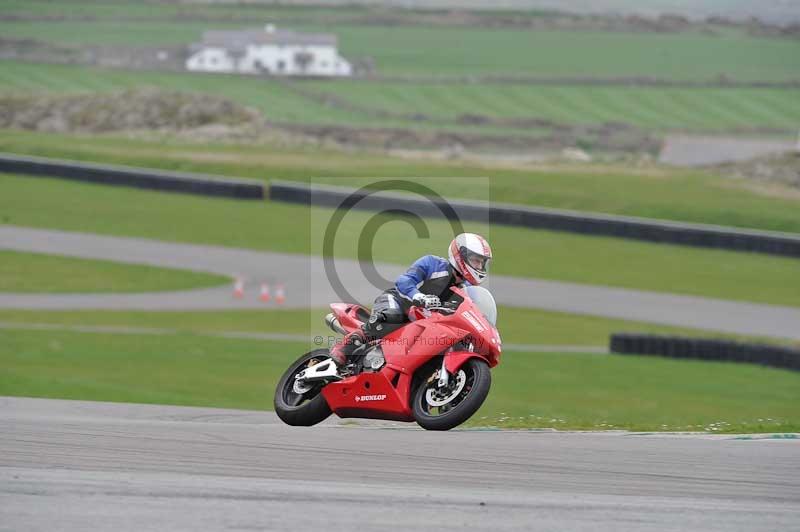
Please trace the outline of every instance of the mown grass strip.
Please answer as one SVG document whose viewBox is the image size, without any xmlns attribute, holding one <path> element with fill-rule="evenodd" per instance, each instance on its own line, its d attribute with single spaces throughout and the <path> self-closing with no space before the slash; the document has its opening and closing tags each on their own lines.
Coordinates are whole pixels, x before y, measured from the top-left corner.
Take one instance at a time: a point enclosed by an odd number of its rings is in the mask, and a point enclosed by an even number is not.
<svg viewBox="0 0 800 532">
<path fill-rule="evenodd" d="M 791 432 L 800 430 L 800 374 L 737 364 L 724 364 L 628 357 L 569 354 L 519 354 L 507 355 L 493 373 L 493 387 L 486 404 L 469 423 L 473 425 L 528 428 L 662 430 L 711 430 L 721 432 Z M 0 330 L 0 395 L 256 409 L 271 409 L 274 386 L 286 366 L 307 348 L 302 344 L 202 337 L 187 335 L 145 336 L 42 331 Z"/>
<path fill-rule="evenodd" d="M 50 134 L 0 129 L 0 151 L 50 157 L 260 179 L 266 181 L 273 179 L 301 180 L 359 187 L 381 178 L 403 177 L 442 190 L 446 187 L 448 197 L 484 200 L 597 212 L 800 233 L 800 198 L 790 189 L 759 193 L 759 186 L 747 180 L 727 178 L 703 172 L 650 167 L 634 168 L 617 165 L 562 165 L 525 168 L 467 162 L 453 162 L 418 160 L 367 153 L 352 153 L 308 147 L 290 147 L 277 144 L 221 144 L 191 143 L 166 136 L 155 141 L 115 136 Z M 463 177 L 480 177 L 477 186 Z"/>
<path fill-rule="evenodd" d="M 228 278 L 222 276 L 189 271 L 129 264 L 117 262 L 66 257 L 51 255 L 0 250 L 0 292 L 39 293 L 122 293 L 181 290 L 218 286 L 229 282 Z"/>
<path fill-rule="evenodd" d="M 452 129 L 487 134 L 520 135 L 525 129 L 493 124 L 460 126 L 454 122 L 462 115 L 479 115 L 496 119 L 540 118 L 571 125 L 617 122 L 660 131 L 672 129 L 711 131 L 735 129 L 772 128 L 793 132 L 800 118 L 800 89 L 748 88 L 698 88 L 559 86 L 496 84 L 442 84 L 351 81 L 307 81 L 288 83 L 245 76 L 160 72 L 136 72 L 80 66 L 32 64 L 3 60 L 0 64 L 6 72 L 0 84 L 0 92 L 42 92 L 58 94 L 93 91 L 105 92 L 143 86 L 217 94 L 260 110 L 268 120 L 294 123 L 386 127 L 394 126 L 415 129 Z M 309 90 L 341 99 L 349 106 L 321 102 L 301 93 Z M 409 116 L 423 115 L 427 121 L 398 118 L 389 120 L 378 114 L 386 112 Z"/>
<path fill-rule="evenodd" d="M 329 309 L 282 309 L 266 304 L 263 310 L 201 311 L 172 312 L 71 310 L 67 311 L 15 310 L 0 310 L 0 321 L 8 326 L 15 324 L 45 324 L 68 327 L 124 327 L 134 329 L 168 329 L 191 334 L 239 332 L 252 333 L 282 333 L 306 336 L 310 342 L 315 335 L 336 336 L 322 322 Z M 607 346 L 611 332 L 632 331 L 643 333 L 729 338 L 734 336 L 692 329 L 665 326 L 622 320 L 529 309 L 516 309 L 500 307 L 498 324 L 504 343 L 514 344 Z"/>
</svg>

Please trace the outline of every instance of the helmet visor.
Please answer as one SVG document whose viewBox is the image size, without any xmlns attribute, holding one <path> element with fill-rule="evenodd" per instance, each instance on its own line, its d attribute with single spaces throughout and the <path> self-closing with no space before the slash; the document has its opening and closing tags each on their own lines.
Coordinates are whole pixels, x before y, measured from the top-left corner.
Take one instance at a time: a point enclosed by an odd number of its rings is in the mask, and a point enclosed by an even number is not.
<svg viewBox="0 0 800 532">
<path fill-rule="evenodd" d="M 463 247 L 462 246 L 461 254 L 465 263 L 480 273 L 487 273 L 491 262 L 491 258 L 471 251 Z"/>
</svg>

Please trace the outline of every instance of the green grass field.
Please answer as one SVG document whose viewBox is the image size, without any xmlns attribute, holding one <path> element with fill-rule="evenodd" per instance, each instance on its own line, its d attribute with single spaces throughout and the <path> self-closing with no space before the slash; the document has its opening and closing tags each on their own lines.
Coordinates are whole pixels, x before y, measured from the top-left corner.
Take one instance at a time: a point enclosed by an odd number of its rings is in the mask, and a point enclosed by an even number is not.
<svg viewBox="0 0 800 532">
<path fill-rule="evenodd" d="M 0 292 L 48 293 L 143 292 L 150 291 L 181 290 L 214 286 L 229 282 L 227 278 L 220 276 L 188 271 L 119 263 L 110 261 L 90 260 L 42 254 L 26 253 L 0 250 Z"/>
<path fill-rule="evenodd" d="M 760 190 L 747 180 L 728 178 L 698 171 L 602 164 L 541 166 L 525 168 L 462 162 L 445 162 L 418 160 L 365 153 L 358 154 L 315 147 L 295 147 L 276 144 L 211 144 L 183 142 L 167 137 L 156 140 L 144 140 L 119 136 L 91 136 L 0 130 L 0 151 L 24 154 L 252 178 L 268 181 L 272 179 L 307 180 L 343 185 L 363 186 L 378 178 L 404 177 L 448 192 L 447 196 L 627 215 L 800 233 L 800 200 L 787 189 L 773 188 Z M 484 180 L 470 180 L 465 177 L 480 177 Z"/>
<path fill-rule="evenodd" d="M 0 93 L 48 93 L 103 92 L 144 86 L 217 94 L 259 110 L 270 122 L 286 125 L 344 126 L 358 129 L 391 128 L 422 133 L 468 134 L 479 145 L 505 146 L 511 138 L 529 145 L 574 144 L 589 151 L 608 152 L 623 144 L 626 150 L 655 151 L 652 142 L 636 147 L 639 130 L 587 131 L 585 127 L 624 123 L 660 135 L 668 131 L 768 134 L 786 137 L 793 135 L 800 120 L 800 90 L 764 88 L 593 86 L 572 82 L 561 85 L 514 85 L 486 81 L 485 76 L 581 79 L 654 78 L 676 81 L 795 81 L 800 71 L 800 43 L 795 39 L 750 36 L 744 29 L 716 26 L 673 33 L 649 32 L 633 27 L 627 31 L 573 30 L 492 26 L 498 13 L 471 13 L 472 25 L 446 23 L 447 12 L 396 10 L 365 6 L 217 5 L 141 4 L 128 0 L 112 2 L 74 1 L 60 3 L 10 0 L 0 5 L 0 32 L 8 39 L 36 39 L 63 45 L 166 46 L 183 47 L 198 41 L 204 30 L 255 27 L 268 22 L 299 30 L 333 32 L 338 36 L 342 55 L 354 60 L 369 58 L 389 81 L 305 81 L 295 84 L 240 76 L 115 70 L 74 66 L 0 62 Z M 515 19 L 548 20 L 554 13 L 539 11 L 515 11 Z M 532 119 L 556 122 L 559 126 L 514 124 L 508 120 Z M 487 119 L 480 123 L 463 119 L 474 114 Z M 574 128 L 567 136 L 560 127 Z M 409 144 L 428 145 L 424 139 Z M 414 78 L 399 83 L 397 77 Z"/>
<path fill-rule="evenodd" d="M 309 124 L 337 124 L 367 127 L 400 127 L 416 129 L 437 129 L 497 135 L 527 135 L 539 133 L 537 128 L 496 125 L 457 124 L 457 119 L 463 115 L 480 115 L 499 120 L 537 118 L 573 125 L 587 125 L 620 122 L 654 130 L 718 130 L 766 128 L 793 132 L 800 120 L 800 90 L 757 88 L 649 88 L 645 87 L 535 86 L 496 84 L 459 84 L 387 83 L 356 81 L 305 81 L 293 84 L 232 75 L 142 72 L 74 66 L 31 64 L 3 60 L 0 64 L 0 92 L 11 93 L 42 92 L 64 94 L 86 92 L 104 92 L 144 86 L 216 94 L 257 109 L 272 121 Z M 358 108 L 327 105 L 298 93 L 295 89 L 335 96 Z M 428 121 L 399 117 L 388 119 L 375 114 L 383 112 L 428 116 Z"/>
<path fill-rule="evenodd" d="M 51 180 L 0 175 L 0 223 L 196 243 L 201 243 L 306 254 L 316 250 L 332 211 L 270 202 L 246 202 L 212 199 Z M 800 285 L 796 282 L 799 261 L 781 257 L 646 243 L 626 240 L 496 226 L 489 229 L 476 223 L 467 228 L 486 234 L 492 242 L 496 257 L 494 273 L 543 278 L 788 305 L 800 305 Z M 376 260 L 406 265 L 421 255 L 445 249 L 452 236 L 449 224 L 439 220 L 429 221 L 430 239 L 409 240 L 409 226 L 396 220 L 383 225 L 377 234 L 372 257 Z M 354 212 L 346 217 L 336 237 L 335 254 L 344 257 L 357 257 L 358 236 L 372 213 Z"/>
<path fill-rule="evenodd" d="M 635 87 L 537 86 L 498 84 L 476 84 L 472 85 L 367 83 L 354 81 L 336 81 L 300 85 L 323 94 L 334 95 L 350 103 L 375 110 L 409 115 L 422 114 L 437 122 L 453 121 L 463 116 L 478 115 L 498 119 L 540 118 L 573 125 L 622 122 L 647 129 L 660 130 L 682 129 L 707 130 L 745 129 L 763 127 L 792 130 L 800 123 L 800 90 L 739 88 L 735 89 L 708 88 L 704 89 Z"/>
<path fill-rule="evenodd" d="M 11 20 L 0 23 L 0 33 L 9 38 L 32 38 L 67 44 L 162 45 L 187 45 L 198 40 L 204 30 L 215 28 L 259 27 L 269 21 L 300 30 L 334 32 L 339 36 L 341 52 L 348 58 L 372 56 L 380 73 L 400 75 L 445 75 L 522 74 L 542 76 L 651 76 L 672 79 L 710 79 L 722 74 L 738 80 L 771 80 L 796 79 L 800 44 L 795 40 L 751 37 L 740 31 L 718 28 L 717 35 L 707 35 L 697 32 L 650 34 L 634 31 L 626 32 L 530 30 L 516 28 L 454 27 L 421 24 L 389 26 L 368 21 L 369 9 L 350 6 L 343 9 L 305 8 L 285 6 L 194 6 L 188 12 L 183 6 L 150 4 L 145 7 L 131 0 L 123 2 L 3 2 L 0 13 L 21 16 L 69 16 L 64 20 Z M 102 22 L 81 20 L 81 16 L 99 18 Z M 385 18 L 386 12 L 377 10 Z"/>
<path fill-rule="evenodd" d="M 56 328 L 87 327 L 117 327 L 135 329 L 160 329 L 200 335 L 227 333 L 281 333 L 308 336 L 309 346 L 316 335 L 329 336 L 334 335 L 322 322 L 329 309 L 277 309 L 271 305 L 262 310 L 208 311 L 191 311 L 171 312 L 74 310 L 68 311 L 0 310 L 0 322 L 6 324 L 49 325 Z M 701 330 L 664 326 L 638 322 L 539 310 L 500 307 L 498 324 L 504 343 L 510 344 L 565 345 L 606 346 L 613 332 L 633 332 L 704 337 L 733 338 L 729 335 Z"/>
<path fill-rule="evenodd" d="M 800 374 L 742 364 L 707 363 L 609 355 L 507 353 L 493 373 L 493 386 L 486 404 L 469 423 L 475 426 L 554 427 L 561 429 L 706 430 L 725 432 L 784 432 L 800 430 Z M 184 334 L 156 336 L 95 334 L 68 332 L 0 330 L 0 395 L 261 409 L 271 409 L 274 385 L 289 362 L 305 350 L 304 344 L 211 338 Z"/>
<path fill-rule="evenodd" d="M 69 14 L 75 17 L 91 17 L 98 20 L 108 21 L 128 17 L 134 17 L 141 20 L 173 18 L 187 15 L 187 11 L 195 16 L 211 19 L 229 20 L 233 17 L 251 21 L 254 17 L 264 17 L 277 20 L 315 20 L 320 16 L 328 17 L 332 16 L 349 17 L 363 15 L 369 9 L 353 5 L 343 5 L 332 8 L 321 6 L 299 6 L 288 4 L 248 3 L 195 3 L 189 8 L 178 2 L 161 2 L 146 4 L 133 0 L 113 0 L 109 1 L 83 0 L 60 0 L 56 3 L 49 0 L 4 0 L 0 10 L 3 14 L 14 15 L 36 14 L 43 16 L 53 16 Z"/>
<path fill-rule="evenodd" d="M 259 110 L 269 119 L 283 122 L 348 123 L 357 125 L 375 123 L 374 119 L 326 107 L 297 96 L 283 83 L 229 75 L 202 75 L 186 73 L 152 72 L 141 72 L 80 66 L 29 64 L 17 62 L 1 61 L 0 66 L 0 92 L 23 94 L 34 92 L 77 93 L 117 91 L 133 87 L 151 87 L 216 94 Z"/>
<path fill-rule="evenodd" d="M 739 35 L 720 37 L 685 34 L 667 34 L 537 31 L 478 28 L 371 28 L 339 27 L 342 53 L 357 56 L 368 50 L 381 72 L 389 74 L 436 74 L 445 75 L 498 74 L 523 74 L 543 76 L 580 76 L 593 77 L 649 76 L 673 79 L 708 79 L 724 73 L 737 80 L 797 79 L 800 42 L 788 40 L 756 39 Z"/>
</svg>

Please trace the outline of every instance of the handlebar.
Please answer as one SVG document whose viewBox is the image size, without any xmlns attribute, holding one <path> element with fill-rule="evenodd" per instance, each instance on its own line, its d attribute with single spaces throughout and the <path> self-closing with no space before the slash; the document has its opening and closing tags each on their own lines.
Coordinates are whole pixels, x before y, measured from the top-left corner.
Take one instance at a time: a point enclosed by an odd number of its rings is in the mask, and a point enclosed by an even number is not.
<svg viewBox="0 0 800 532">
<path fill-rule="evenodd" d="M 440 307 L 428 307 L 430 308 L 422 307 L 416 307 L 424 310 L 433 311 L 437 311 L 439 312 L 452 314 L 456 312 L 457 309 L 455 309 L 448 307 L 442 306 L 438 306 Z"/>
</svg>

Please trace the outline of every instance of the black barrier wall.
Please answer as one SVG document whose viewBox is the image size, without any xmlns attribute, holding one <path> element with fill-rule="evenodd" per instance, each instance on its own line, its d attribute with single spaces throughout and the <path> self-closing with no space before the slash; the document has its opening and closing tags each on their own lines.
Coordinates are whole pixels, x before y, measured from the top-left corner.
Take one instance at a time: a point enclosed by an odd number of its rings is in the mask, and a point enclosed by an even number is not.
<svg viewBox="0 0 800 532">
<path fill-rule="evenodd" d="M 0 154 L 0 172 L 59 178 L 85 182 L 192 194 L 240 199 L 263 199 L 265 195 L 265 184 L 254 180 L 231 179 L 214 176 L 110 165 L 102 165 L 34 157 L 25 157 L 8 154 Z"/>
<path fill-rule="evenodd" d="M 784 346 L 739 342 L 726 340 L 625 333 L 613 333 L 610 339 L 610 349 L 611 353 L 662 356 L 667 357 L 732 362 L 741 362 L 759 364 L 779 368 L 800 371 L 800 349 Z"/>
<path fill-rule="evenodd" d="M 800 257 L 800 235 L 786 233 L 728 228 L 720 226 L 687 223 L 503 204 L 447 200 L 461 220 L 607 236 L 673 244 Z M 262 199 L 266 196 L 265 185 L 258 181 L 110 165 L 102 165 L 0 153 L 0 172 L 61 178 L 86 182 L 239 199 Z M 344 199 L 353 196 L 353 189 L 273 181 L 269 188 L 269 199 L 276 201 L 334 207 L 338 207 Z M 362 199 L 352 208 L 372 211 L 404 207 L 431 217 L 442 217 L 442 211 L 437 203 L 389 193 L 362 195 Z"/>
<path fill-rule="evenodd" d="M 448 200 L 460 219 L 505 225 L 526 227 L 632 239 L 654 242 L 763 253 L 795 257 L 800 257 L 800 235 L 785 233 L 728 228 L 720 226 L 674 222 L 651 219 L 608 215 L 562 210 L 502 204 Z M 337 208 L 344 199 L 354 195 L 354 190 L 346 188 L 272 181 L 269 190 L 269 198 L 274 201 L 307 204 Z M 408 208 L 413 206 L 416 211 L 424 210 L 428 216 L 442 217 L 441 211 L 435 203 L 397 194 L 384 193 L 369 195 L 358 193 L 360 200 L 353 208 L 372 211 L 390 208 Z"/>
</svg>

